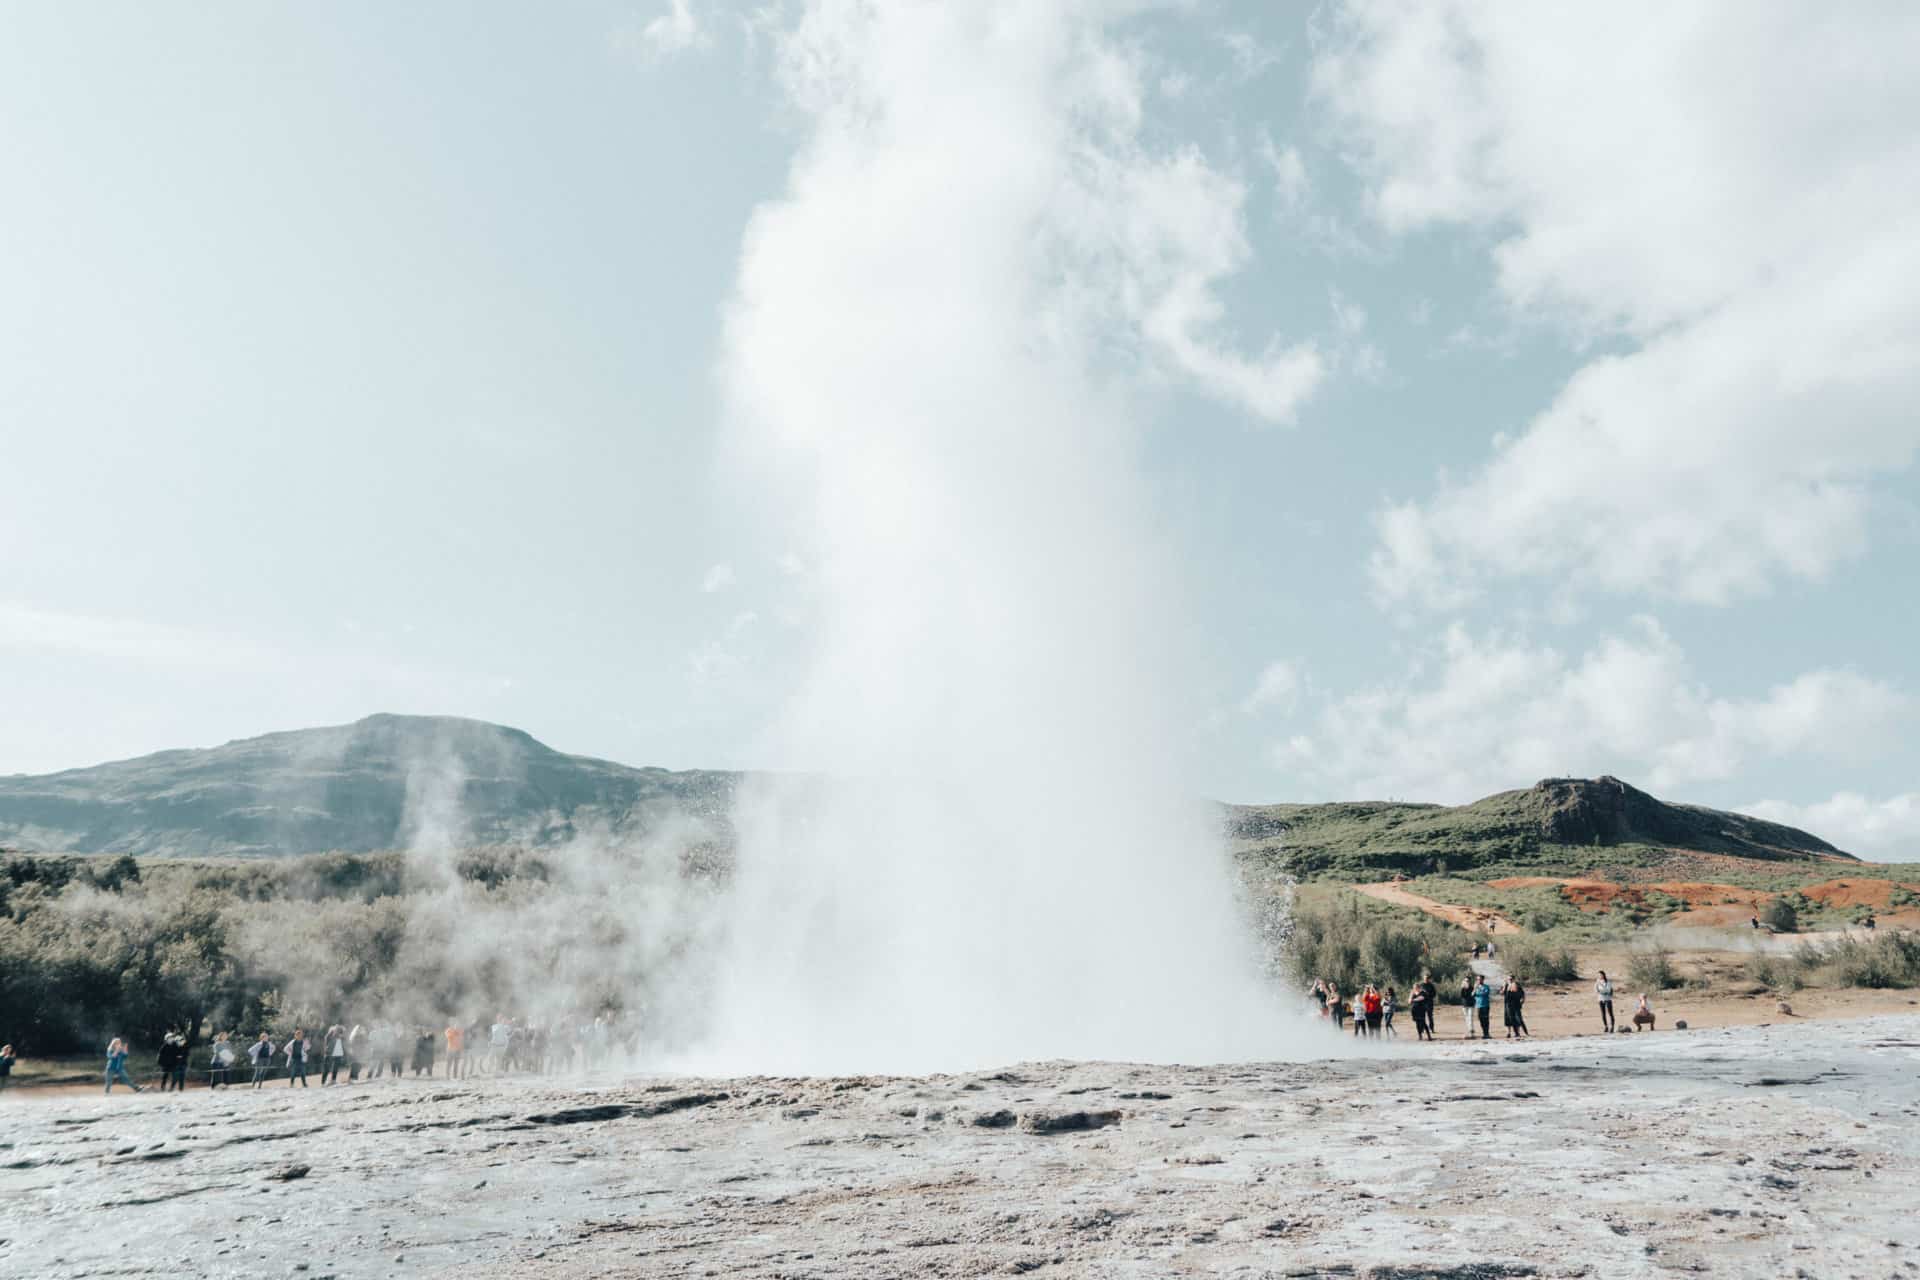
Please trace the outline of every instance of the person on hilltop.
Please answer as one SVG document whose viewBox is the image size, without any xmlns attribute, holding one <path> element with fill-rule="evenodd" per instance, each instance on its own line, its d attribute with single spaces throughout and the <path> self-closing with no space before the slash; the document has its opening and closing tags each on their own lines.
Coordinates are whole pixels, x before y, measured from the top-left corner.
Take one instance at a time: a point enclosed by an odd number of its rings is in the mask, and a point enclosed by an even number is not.
<svg viewBox="0 0 1920 1280">
<path fill-rule="evenodd" d="M 1615 1031 L 1615 1025 L 1613 1004 L 1614 986 L 1604 970 L 1599 970 L 1594 989 L 1603 1026 L 1603 1033 L 1611 1033 Z"/>
<path fill-rule="evenodd" d="M 137 1093 L 145 1091 L 127 1073 L 125 1065 L 129 1050 L 127 1043 L 116 1035 L 111 1039 L 107 1048 L 107 1059 L 105 1071 L 105 1093 L 110 1095 L 115 1082 L 125 1083 Z"/>
<path fill-rule="evenodd" d="M 1465 1037 L 1471 1039 L 1473 1035 L 1475 1015 L 1475 995 L 1476 977 L 1471 971 L 1463 975 L 1459 996 L 1459 1002 L 1462 1008 L 1465 1027 Z"/>
<path fill-rule="evenodd" d="M 1485 978 L 1481 978 L 1472 988 L 1473 1013 L 1477 1016 L 1480 1032 L 1480 1038 L 1484 1040 L 1490 1039 L 1490 1010 L 1492 995 L 1491 987 Z"/>
<path fill-rule="evenodd" d="M 275 1049 L 269 1034 L 263 1030 L 247 1051 L 253 1067 L 252 1086 L 255 1090 L 260 1088 L 270 1072 Z"/>
</svg>

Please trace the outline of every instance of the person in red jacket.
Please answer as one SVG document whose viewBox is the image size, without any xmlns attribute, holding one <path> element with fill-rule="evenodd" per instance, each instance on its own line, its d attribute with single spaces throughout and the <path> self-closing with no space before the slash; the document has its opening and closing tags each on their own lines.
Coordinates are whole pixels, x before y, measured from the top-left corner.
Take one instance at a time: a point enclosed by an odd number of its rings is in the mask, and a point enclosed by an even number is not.
<svg viewBox="0 0 1920 1280">
<path fill-rule="evenodd" d="M 1361 1006 L 1365 1019 L 1368 1035 L 1376 1036 L 1380 1035 L 1383 1018 L 1383 1002 L 1381 994 L 1374 984 L 1368 982 L 1364 989 L 1361 1000 Z"/>
</svg>

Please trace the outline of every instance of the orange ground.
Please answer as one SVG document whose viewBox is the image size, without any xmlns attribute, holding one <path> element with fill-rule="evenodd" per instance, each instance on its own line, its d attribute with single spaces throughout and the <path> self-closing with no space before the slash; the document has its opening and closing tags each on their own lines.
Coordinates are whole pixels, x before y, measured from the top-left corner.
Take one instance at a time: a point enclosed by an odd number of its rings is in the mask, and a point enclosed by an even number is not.
<svg viewBox="0 0 1920 1280">
<path fill-rule="evenodd" d="M 1587 878 L 1527 876 L 1504 878 L 1490 882 L 1493 887 L 1508 889 L 1557 886 L 1565 900 L 1586 913 L 1608 912 L 1621 902 L 1631 906 L 1644 905 L 1649 892 L 1657 892 L 1686 903 L 1688 908 L 1668 923 L 1676 926 L 1727 927 L 1744 923 L 1777 895 L 1768 892 L 1712 882 L 1676 881 L 1630 884 Z M 1920 893 L 1920 885 L 1869 878 L 1822 882 L 1798 890 L 1806 897 L 1829 907 L 1869 906 L 1888 924 L 1920 926 L 1920 905 L 1891 906 L 1890 897 L 1896 888 Z"/>
</svg>

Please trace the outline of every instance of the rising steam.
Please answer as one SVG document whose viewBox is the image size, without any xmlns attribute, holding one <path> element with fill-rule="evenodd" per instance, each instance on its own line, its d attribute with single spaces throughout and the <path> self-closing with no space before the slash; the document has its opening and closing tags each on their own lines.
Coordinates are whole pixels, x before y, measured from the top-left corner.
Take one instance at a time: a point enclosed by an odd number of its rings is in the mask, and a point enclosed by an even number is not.
<svg viewBox="0 0 1920 1280">
<path fill-rule="evenodd" d="M 807 676 L 773 729 L 772 752 L 840 780 L 801 788 L 763 781 L 741 795 L 734 909 L 703 1066 L 742 1070 L 937 1069 L 1049 1056 L 1206 1060 L 1282 1053 L 1285 1032 L 1261 985 L 1216 828 L 1168 769 L 1174 722 L 1164 698 L 1175 668 L 1161 641 L 1179 604 L 1151 532 L 1136 424 L 1114 368 L 1190 377 L 1282 416 L 1311 388 L 1318 366 L 1310 348 L 1250 360 L 1208 345 L 1212 283 L 1240 254 L 1239 189 L 1188 151 L 1156 156 L 1141 145 L 1142 66 L 1103 36 L 1100 6 L 1022 2 L 998 6 L 811 4 L 781 44 L 781 73 L 807 128 L 784 197 L 759 209 L 746 235 L 722 368 L 744 467 L 782 475 L 775 494 L 816 574 L 815 650 Z"/>
</svg>

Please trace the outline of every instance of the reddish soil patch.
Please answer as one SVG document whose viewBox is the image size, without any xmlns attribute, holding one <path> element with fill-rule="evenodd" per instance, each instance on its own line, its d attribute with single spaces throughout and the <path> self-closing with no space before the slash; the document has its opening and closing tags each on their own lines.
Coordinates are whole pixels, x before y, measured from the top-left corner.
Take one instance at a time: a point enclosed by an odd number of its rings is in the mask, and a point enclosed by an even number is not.
<svg viewBox="0 0 1920 1280">
<path fill-rule="evenodd" d="M 1920 894 L 1920 884 L 1877 879 L 1837 879 L 1832 881 L 1806 886 L 1799 890 L 1802 895 L 1825 906 L 1840 908 L 1862 906 L 1881 911 L 1893 910 L 1891 896 L 1897 888 L 1912 894 Z"/>
<path fill-rule="evenodd" d="M 1494 887 L 1506 889 L 1557 886 L 1565 900 L 1586 913 L 1600 913 L 1646 906 L 1650 894 L 1658 893 L 1685 903 L 1684 923 L 1717 925 L 1742 923 L 1773 895 L 1760 891 L 1714 882 L 1668 881 L 1640 884 L 1626 884 L 1600 879 L 1529 876 L 1504 878 L 1490 882 Z"/>
</svg>

